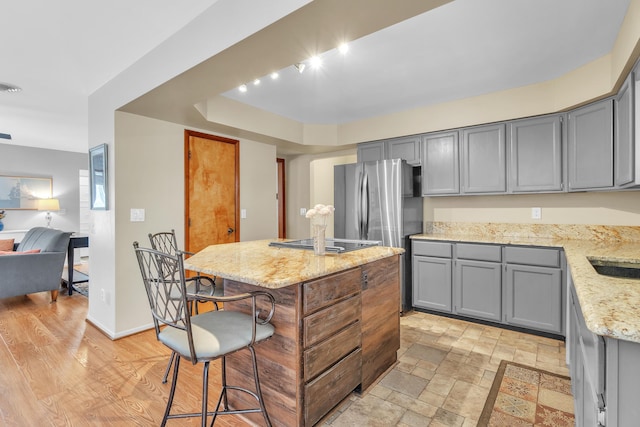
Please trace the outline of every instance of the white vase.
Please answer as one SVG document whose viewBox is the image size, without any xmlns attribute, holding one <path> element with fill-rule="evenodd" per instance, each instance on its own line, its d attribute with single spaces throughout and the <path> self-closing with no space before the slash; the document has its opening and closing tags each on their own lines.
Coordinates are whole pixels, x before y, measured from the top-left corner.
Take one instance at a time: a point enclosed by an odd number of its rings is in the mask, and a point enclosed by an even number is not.
<svg viewBox="0 0 640 427">
<path fill-rule="evenodd" d="M 313 224 L 313 243 L 314 255 L 320 256 L 325 255 L 326 251 L 326 240 L 325 233 L 327 225 L 325 224 Z"/>
</svg>

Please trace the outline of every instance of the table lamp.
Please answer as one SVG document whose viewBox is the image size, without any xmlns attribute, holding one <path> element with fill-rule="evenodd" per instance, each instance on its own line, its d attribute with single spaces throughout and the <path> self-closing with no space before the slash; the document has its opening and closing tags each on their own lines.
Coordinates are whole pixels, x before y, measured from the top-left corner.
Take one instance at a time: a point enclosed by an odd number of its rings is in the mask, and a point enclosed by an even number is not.
<svg viewBox="0 0 640 427">
<path fill-rule="evenodd" d="M 54 198 L 50 198 L 48 199 L 38 199 L 37 209 L 40 211 L 47 211 L 45 218 L 46 218 L 47 222 L 47 226 L 49 229 L 52 218 L 51 212 L 60 210 L 59 200 Z"/>
</svg>

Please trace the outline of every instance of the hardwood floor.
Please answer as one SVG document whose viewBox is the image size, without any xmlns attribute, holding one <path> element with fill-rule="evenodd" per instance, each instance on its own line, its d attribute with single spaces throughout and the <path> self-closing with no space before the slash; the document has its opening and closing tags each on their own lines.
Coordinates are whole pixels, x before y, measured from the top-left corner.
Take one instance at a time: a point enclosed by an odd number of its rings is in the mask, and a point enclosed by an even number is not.
<svg viewBox="0 0 640 427">
<path fill-rule="evenodd" d="M 171 384 L 160 383 L 171 352 L 156 340 L 152 330 L 113 341 L 85 320 L 88 307 L 88 299 L 79 293 L 70 296 L 61 291 L 57 303 L 50 303 L 49 292 L 0 300 L 0 426 L 160 426 Z M 328 426 L 427 426 L 470 427 L 476 425 L 500 360 L 510 360 L 565 375 L 565 342 L 423 313 L 412 312 L 401 318 L 401 346 L 398 363 L 362 396 L 353 394 L 334 409 L 319 425 Z M 196 412 L 200 410 L 202 366 L 182 361 L 174 408 L 181 412 Z M 220 387 L 219 362 L 211 362 L 209 407 L 214 408 Z M 247 425 L 235 416 L 218 417 L 216 427 Z M 169 421 L 168 426 L 197 426 L 199 419 Z"/>
<path fill-rule="evenodd" d="M 85 321 L 88 307 L 88 299 L 76 292 L 71 297 L 61 291 L 57 303 L 50 303 L 49 292 L 0 300 L 0 426 L 156 426 L 160 424 L 171 385 L 160 383 L 171 352 L 156 340 L 154 332 L 149 331 L 113 341 Z M 202 366 L 183 361 L 173 408 L 181 412 L 196 412 L 200 410 Z M 209 407 L 214 408 L 220 387 L 218 362 L 211 362 Z M 234 416 L 219 417 L 216 426 L 233 426 L 244 424 Z M 169 420 L 168 426 L 199 426 L 199 420 Z"/>
</svg>

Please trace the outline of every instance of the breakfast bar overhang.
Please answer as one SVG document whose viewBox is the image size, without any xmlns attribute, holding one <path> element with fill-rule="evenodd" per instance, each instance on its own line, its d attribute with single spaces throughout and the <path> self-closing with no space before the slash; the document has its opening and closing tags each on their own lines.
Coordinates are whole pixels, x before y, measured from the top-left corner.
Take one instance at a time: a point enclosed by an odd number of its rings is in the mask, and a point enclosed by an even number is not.
<svg viewBox="0 0 640 427">
<path fill-rule="evenodd" d="M 383 373 L 396 362 L 400 341 L 400 265 L 403 249 L 377 246 L 346 253 L 315 256 L 313 251 L 272 247 L 267 240 L 209 246 L 184 261 L 186 269 L 223 278 L 225 296 L 256 290 L 267 290 L 276 299 L 276 311 L 271 323 L 275 326 L 275 334 L 271 339 L 256 346 L 260 379 L 266 407 L 274 426 L 312 426 L 354 390 L 366 390 Z M 227 358 L 228 383 L 244 384 L 253 382 L 248 354 L 241 352 Z M 254 402 L 240 400 L 244 396 L 231 395 L 230 406 L 247 407 Z M 250 307 L 237 303 L 227 303 L 225 308 L 250 312 Z M 249 420 L 261 426 L 261 418 L 248 414 Z"/>
</svg>

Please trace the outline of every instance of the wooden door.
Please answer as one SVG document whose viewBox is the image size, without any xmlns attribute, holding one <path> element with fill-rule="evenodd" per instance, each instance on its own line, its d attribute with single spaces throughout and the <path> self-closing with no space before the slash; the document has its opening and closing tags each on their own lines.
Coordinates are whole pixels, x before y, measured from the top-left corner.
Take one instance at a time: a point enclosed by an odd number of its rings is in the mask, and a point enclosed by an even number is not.
<svg viewBox="0 0 640 427">
<path fill-rule="evenodd" d="M 197 252 L 213 244 L 229 243 L 239 241 L 239 141 L 221 137 L 185 130 L 185 219 L 186 251 Z"/>
</svg>

